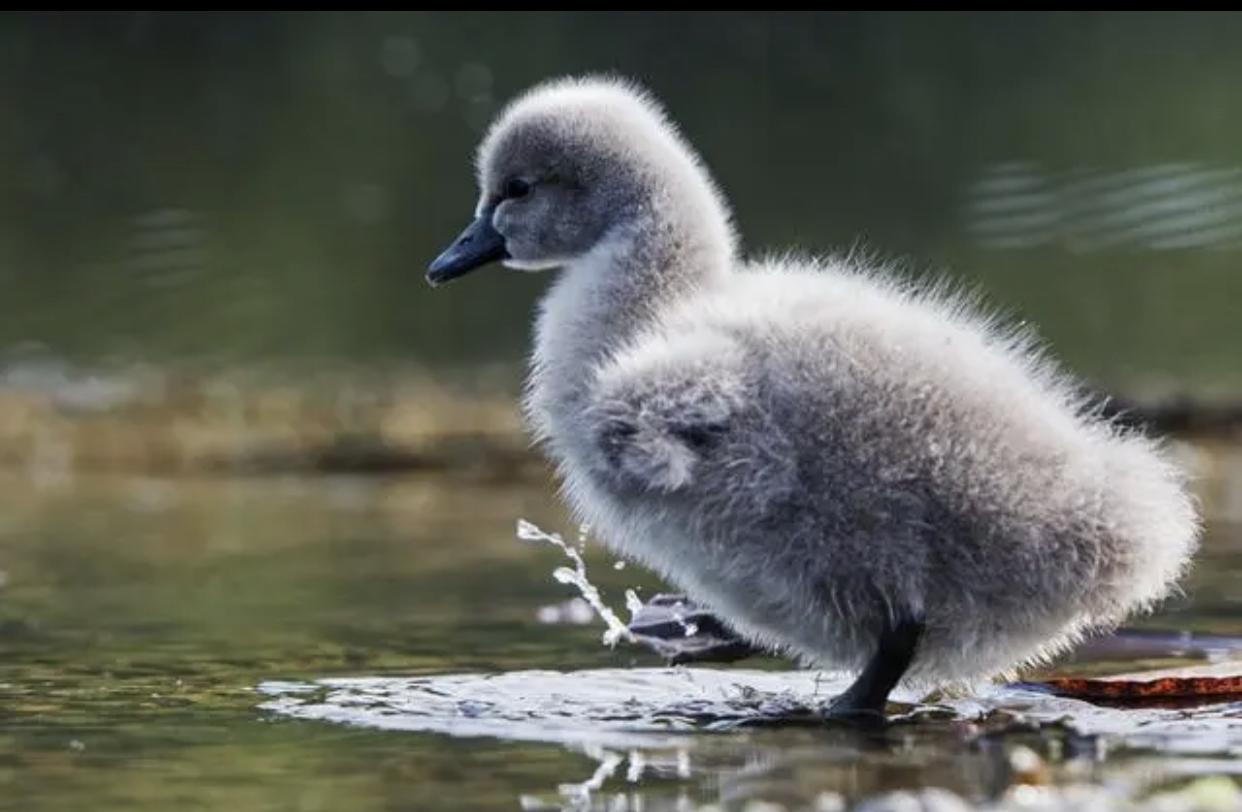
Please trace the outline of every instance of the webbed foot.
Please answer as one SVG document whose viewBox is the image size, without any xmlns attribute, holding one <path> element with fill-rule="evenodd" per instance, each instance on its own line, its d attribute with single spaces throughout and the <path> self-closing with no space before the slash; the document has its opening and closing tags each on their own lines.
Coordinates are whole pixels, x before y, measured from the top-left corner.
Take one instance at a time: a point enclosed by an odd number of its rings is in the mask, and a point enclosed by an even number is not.
<svg viewBox="0 0 1242 812">
<path fill-rule="evenodd" d="M 732 631 L 720 618 L 682 595 L 660 593 L 649 600 L 635 616 L 628 627 L 636 642 L 649 648 L 664 658 L 671 664 L 683 664 L 691 662 L 730 662 L 763 653 Z"/>
</svg>

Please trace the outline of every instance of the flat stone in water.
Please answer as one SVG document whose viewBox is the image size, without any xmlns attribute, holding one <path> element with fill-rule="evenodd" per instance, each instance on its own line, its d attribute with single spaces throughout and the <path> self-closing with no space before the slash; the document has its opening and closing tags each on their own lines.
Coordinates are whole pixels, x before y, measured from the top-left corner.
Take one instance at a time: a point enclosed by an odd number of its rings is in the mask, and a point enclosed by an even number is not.
<svg viewBox="0 0 1242 812">
<path fill-rule="evenodd" d="M 665 669 L 606 669 L 569 672 L 535 671 L 400 678 L 332 678 L 309 683 L 262 683 L 258 690 L 269 697 L 260 707 L 281 715 L 394 730 L 436 732 L 457 736 L 488 736 L 511 740 L 619 747 L 681 743 L 692 733 L 754 722 L 811 719 L 819 702 L 843 688 L 847 680 L 828 680 L 810 671 L 777 672 L 673 668 Z"/>
<path fill-rule="evenodd" d="M 786 724 L 820 724 L 815 711 L 850 682 L 811 671 L 773 671 L 684 668 L 653 669 L 639 668 L 574 671 L 518 671 L 494 674 L 459 674 L 407 678 L 371 677 L 322 679 L 312 683 L 264 682 L 258 690 L 268 698 L 259 707 L 279 715 L 378 728 L 601 747 L 686 745 L 694 733 Z M 895 722 L 912 721 L 927 715 L 977 723 L 1003 714 L 1021 723 L 1060 724 L 1080 734 L 1108 736 L 1130 745 L 1181 754 L 1242 754 L 1242 702 L 1224 702 L 1188 708 L 1109 708 L 1055 695 L 1034 685 L 984 686 L 973 696 L 920 705 L 913 694 L 898 692 L 893 701 L 909 704 L 908 712 L 892 717 Z"/>
</svg>

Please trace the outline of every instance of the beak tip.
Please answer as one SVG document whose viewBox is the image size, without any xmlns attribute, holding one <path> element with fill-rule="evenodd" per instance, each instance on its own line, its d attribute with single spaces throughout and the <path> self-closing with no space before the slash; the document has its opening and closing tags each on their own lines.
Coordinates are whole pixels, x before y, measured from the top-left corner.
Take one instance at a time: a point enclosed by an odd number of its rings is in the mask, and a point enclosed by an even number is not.
<svg viewBox="0 0 1242 812">
<path fill-rule="evenodd" d="M 433 287 L 437 287 L 487 264 L 507 256 L 504 239 L 493 228 L 489 217 L 480 216 L 443 252 L 429 264 L 425 276 L 428 283 Z"/>
<path fill-rule="evenodd" d="M 439 287 L 445 282 L 452 278 L 452 272 L 454 264 L 454 258 L 449 256 L 450 252 L 446 251 L 432 261 L 428 266 L 425 272 L 425 280 L 432 288 Z"/>
</svg>

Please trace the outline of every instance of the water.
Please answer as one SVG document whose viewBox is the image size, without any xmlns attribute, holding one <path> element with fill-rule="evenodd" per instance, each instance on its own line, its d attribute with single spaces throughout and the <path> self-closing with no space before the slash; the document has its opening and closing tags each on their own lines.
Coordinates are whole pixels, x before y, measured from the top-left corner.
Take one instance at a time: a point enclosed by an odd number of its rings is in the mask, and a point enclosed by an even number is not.
<svg viewBox="0 0 1242 812">
<path fill-rule="evenodd" d="M 39 342 L 76 360 L 192 360 L 201 364 L 320 360 L 517 361 L 527 345 L 530 308 L 545 280 L 493 269 L 433 295 L 421 282 L 424 266 L 459 230 L 475 204 L 470 156 L 486 122 L 506 99 L 534 83 L 563 73 L 610 70 L 637 77 L 663 98 L 732 198 L 747 251 L 867 249 L 907 261 L 911 273 L 943 271 L 982 288 L 1006 311 L 1034 323 L 1075 367 L 1113 388 L 1242 393 L 1242 290 L 1237 138 L 1242 119 L 1234 79 L 1242 69 L 1239 14 L 1054 14 L 728 13 L 704 21 L 695 13 L 591 13 L 479 13 L 6 15 L 0 22 L 0 108 L 11 125 L 0 131 L 0 354 L 19 342 Z"/>
<path fill-rule="evenodd" d="M 1016 780 L 1010 760 L 1019 744 L 1038 753 L 1054 787 L 1085 784 L 1135 794 L 1234 769 L 1220 759 L 1232 744 L 1232 706 L 1215 706 L 1213 722 L 1181 716 L 1126 718 L 1179 725 L 1176 744 L 1084 736 L 1056 725 L 1012 725 L 1014 702 L 1049 720 L 1065 711 L 1008 693 L 995 700 L 1011 710 L 963 722 L 973 710 L 959 704 L 883 731 L 861 732 L 805 726 L 703 732 L 723 715 L 680 687 L 690 672 L 664 670 L 657 659 L 622 642 L 614 650 L 600 644 L 601 625 L 540 624 L 538 609 L 571 598 L 576 590 L 551 578 L 564 554 L 514 539 L 515 518 L 525 516 L 542 528 L 572 528 L 542 478 L 499 485 L 446 475 L 394 478 L 148 478 L 80 475 L 49 483 L 9 474 L 0 479 L 6 502 L 0 530 L 0 809 L 513 809 L 517 808 L 674 809 L 724 801 L 731 810 L 755 799 L 797 806 L 929 784 L 951 788 L 976 802 L 1004 797 Z M 1216 522 L 1184 597 L 1146 625 L 1242 634 L 1235 583 L 1242 570 L 1242 527 Z M 808 698 L 833 691 L 833 681 L 762 659 L 702 673 L 698 687 L 745 717 L 765 708 L 796 717 Z M 446 735 L 443 718 L 397 694 L 423 721 L 415 725 L 371 697 L 286 694 L 287 686 L 357 677 L 420 680 L 456 708 L 454 735 Z M 615 570 L 612 556 L 588 549 L 589 574 L 609 605 L 622 606 L 626 587 L 650 597 L 660 586 L 636 567 Z M 300 703 L 353 712 L 349 725 L 325 720 L 331 713 L 295 710 Z M 531 718 L 555 721 L 556 734 L 530 735 Z M 476 692 L 469 675 L 509 673 Z M 285 713 L 259 707 L 281 697 L 293 704 Z M 400 683 L 360 683 L 385 692 Z M 1092 722 L 1115 724 L 1115 711 Z"/>
<path fill-rule="evenodd" d="M 511 94 L 552 75 L 611 69 L 640 78 L 663 98 L 733 200 L 746 249 L 867 250 L 980 286 L 1005 312 L 1034 324 L 1075 371 L 1120 394 L 1236 398 L 1242 391 L 1242 238 L 1238 149 L 1242 15 L 767 13 L 299 13 L 8 14 L 0 25 L 0 401 L 0 809 L 685 809 L 769 802 L 826 811 L 897 787 L 946 786 L 978 803 L 1060 792 L 1140 794 L 1231 770 L 1229 716 L 1123 716 L 1070 709 L 1104 739 L 1030 719 L 1059 708 L 1009 693 L 983 722 L 957 704 L 878 733 L 801 726 L 703 732 L 724 719 L 718 706 L 686 708 L 683 679 L 619 636 L 610 648 L 573 598 L 581 574 L 555 549 L 514 539 L 518 517 L 573 540 L 575 531 L 521 437 L 512 405 L 533 302 L 548 280 L 494 269 L 432 295 L 421 270 L 473 208 L 470 154 L 487 120 Z M 1147 625 L 1242 634 L 1242 454 L 1182 448 L 1214 523 L 1187 592 Z M 794 715 L 831 686 L 769 659 L 711 673 L 735 716 Z M 584 561 L 605 605 L 631 609 L 663 588 L 648 575 L 589 548 Z M 415 698 L 482 690 L 477 674 L 508 673 L 493 706 L 465 705 L 466 728 Z M 235 472 L 411 469 L 422 477 L 243 477 Z M 1178 726 L 1176 744 L 1138 739 L 1126 724 Z M 1144 652 L 1142 662 L 1076 662 L 1086 672 L 1169 664 Z M 1027 773 L 1044 775 L 1052 791 L 1018 783 Z M 471 381 L 450 392 L 427 382 Z"/>
</svg>

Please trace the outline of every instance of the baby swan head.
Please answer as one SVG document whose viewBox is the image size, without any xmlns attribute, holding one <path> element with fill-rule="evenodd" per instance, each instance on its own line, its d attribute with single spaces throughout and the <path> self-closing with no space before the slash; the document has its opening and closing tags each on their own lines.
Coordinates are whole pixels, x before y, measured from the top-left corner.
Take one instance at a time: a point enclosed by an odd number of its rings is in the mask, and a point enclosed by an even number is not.
<svg viewBox="0 0 1242 812">
<path fill-rule="evenodd" d="M 725 205 L 698 158 L 648 93 L 617 78 L 562 79 L 535 87 L 510 104 L 496 119 L 477 151 L 479 198 L 473 223 L 428 267 L 427 280 L 435 286 L 498 260 L 511 268 L 534 271 L 568 265 L 610 238 L 642 232 L 661 232 L 665 241 L 697 249 L 711 245 L 723 265 L 732 256 L 734 242 Z"/>
</svg>

